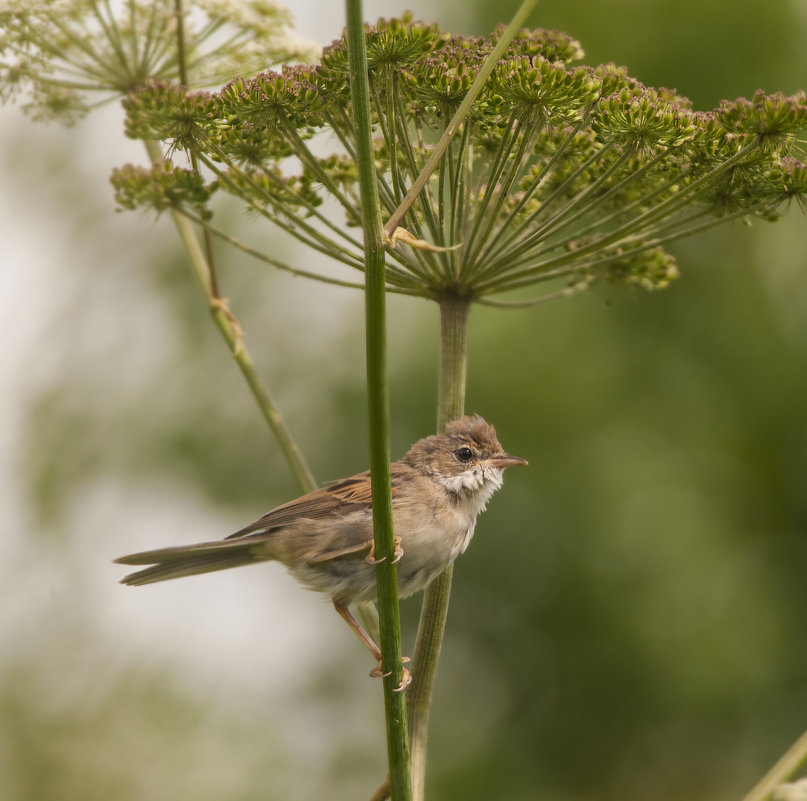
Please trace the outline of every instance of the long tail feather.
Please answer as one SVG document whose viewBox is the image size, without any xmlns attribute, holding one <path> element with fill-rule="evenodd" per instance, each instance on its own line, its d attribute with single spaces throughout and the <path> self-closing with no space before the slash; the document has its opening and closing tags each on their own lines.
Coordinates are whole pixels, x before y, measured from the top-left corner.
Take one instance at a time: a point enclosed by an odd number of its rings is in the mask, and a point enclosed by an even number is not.
<svg viewBox="0 0 807 801">
<path fill-rule="evenodd" d="M 145 569 L 129 574 L 122 579 L 120 583 L 134 586 L 226 569 L 265 560 L 265 556 L 255 555 L 255 543 L 246 541 L 219 541 L 187 546 L 172 547 L 137 553 L 117 558 L 114 562 L 129 565 L 151 565 Z"/>
</svg>

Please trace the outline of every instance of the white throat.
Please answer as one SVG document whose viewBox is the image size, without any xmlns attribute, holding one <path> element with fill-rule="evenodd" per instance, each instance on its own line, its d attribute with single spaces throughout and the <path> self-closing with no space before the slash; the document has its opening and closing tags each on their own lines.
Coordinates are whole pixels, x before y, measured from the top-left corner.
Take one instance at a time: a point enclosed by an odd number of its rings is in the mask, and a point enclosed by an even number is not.
<svg viewBox="0 0 807 801">
<path fill-rule="evenodd" d="M 488 501 L 494 492 L 502 486 L 503 478 L 503 468 L 495 467 L 481 463 L 477 463 L 459 475 L 440 477 L 439 481 L 448 491 L 458 496 L 460 502 L 465 508 L 467 512 L 475 518 L 480 512 L 484 510 Z"/>
</svg>

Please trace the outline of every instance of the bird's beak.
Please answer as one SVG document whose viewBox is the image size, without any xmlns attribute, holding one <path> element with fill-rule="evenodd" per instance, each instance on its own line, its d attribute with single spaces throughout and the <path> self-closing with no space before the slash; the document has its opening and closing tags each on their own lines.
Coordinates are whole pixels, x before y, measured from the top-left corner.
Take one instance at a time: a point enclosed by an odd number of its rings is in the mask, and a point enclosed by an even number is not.
<svg viewBox="0 0 807 801">
<path fill-rule="evenodd" d="M 527 460 L 520 457 L 505 453 L 487 460 L 492 467 L 503 468 L 528 464 Z"/>
</svg>

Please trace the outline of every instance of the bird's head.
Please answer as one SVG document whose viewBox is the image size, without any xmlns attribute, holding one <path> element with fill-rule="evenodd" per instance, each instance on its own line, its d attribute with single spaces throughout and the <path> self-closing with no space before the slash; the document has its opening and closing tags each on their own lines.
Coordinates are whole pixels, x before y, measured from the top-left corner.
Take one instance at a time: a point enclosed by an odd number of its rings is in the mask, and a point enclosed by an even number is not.
<svg viewBox="0 0 807 801">
<path fill-rule="evenodd" d="M 495 429 L 479 415 L 463 417 L 448 424 L 444 432 L 423 439 L 415 443 L 404 457 L 404 461 L 439 483 L 459 500 L 473 501 L 477 512 L 482 510 L 492 493 L 501 486 L 503 470 L 507 467 L 527 464 L 526 459 L 506 453 L 497 439 Z"/>
</svg>

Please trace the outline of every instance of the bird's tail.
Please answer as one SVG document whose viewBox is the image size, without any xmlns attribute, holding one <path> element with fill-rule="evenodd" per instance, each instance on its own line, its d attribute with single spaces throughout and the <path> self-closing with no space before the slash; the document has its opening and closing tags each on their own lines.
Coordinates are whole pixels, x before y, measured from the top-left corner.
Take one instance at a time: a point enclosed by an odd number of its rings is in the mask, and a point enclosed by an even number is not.
<svg viewBox="0 0 807 801">
<path fill-rule="evenodd" d="M 171 547 L 127 555 L 114 560 L 117 563 L 128 565 L 150 565 L 144 569 L 130 574 L 121 579 L 122 584 L 137 586 L 170 579 L 216 571 L 248 564 L 268 558 L 256 554 L 255 542 L 243 539 L 210 542 L 187 546 Z"/>
</svg>

